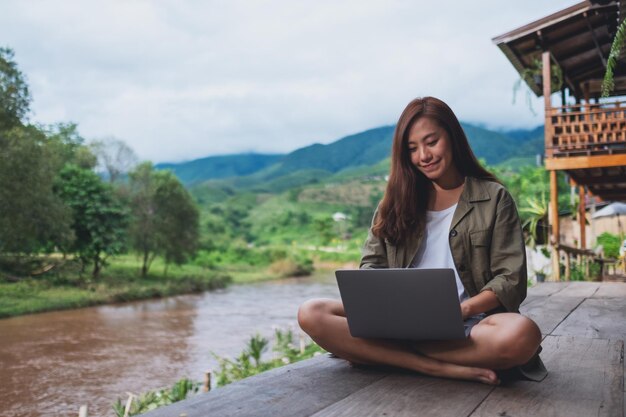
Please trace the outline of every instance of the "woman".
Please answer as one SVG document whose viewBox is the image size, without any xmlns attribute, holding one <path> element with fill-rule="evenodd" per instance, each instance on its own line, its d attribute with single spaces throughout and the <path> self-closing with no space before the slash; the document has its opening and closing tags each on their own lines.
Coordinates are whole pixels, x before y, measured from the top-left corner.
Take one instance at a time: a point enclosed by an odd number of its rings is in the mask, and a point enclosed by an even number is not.
<svg viewBox="0 0 626 417">
<path fill-rule="evenodd" d="M 375 213 L 361 259 L 361 268 L 452 268 L 455 272 L 460 303 L 468 337 L 464 340 L 411 342 L 355 338 L 350 335 L 342 303 L 336 300 L 322 299 L 309 300 L 300 307 L 297 317 L 301 328 L 326 350 L 353 363 L 390 365 L 409 369 L 430 375 L 450 378 L 476 380 L 488 384 L 499 384 L 497 371 L 517 367 L 529 378 L 539 380 L 545 376 L 545 369 L 538 356 L 541 332 L 533 321 L 519 314 L 519 306 L 525 297 L 527 284 L 525 251 L 519 218 L 512 197 L 493 175 L 480 166 L 454 113 L 444 102 L 430 96 L 411 101 L 402 114 L 395 129 L 392 150 L 391 172 L 384 197 Z"/>
</svg>

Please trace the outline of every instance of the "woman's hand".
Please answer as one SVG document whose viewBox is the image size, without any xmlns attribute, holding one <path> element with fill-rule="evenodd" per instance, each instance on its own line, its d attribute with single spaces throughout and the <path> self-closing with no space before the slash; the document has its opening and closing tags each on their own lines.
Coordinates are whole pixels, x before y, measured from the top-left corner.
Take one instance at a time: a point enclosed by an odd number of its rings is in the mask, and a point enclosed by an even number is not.
<svg viewBox="0 0 626 417">
<path fill-rule="evenodd" d="M 484 313 L 500 306 L 501 304 L 494 292 L 490 290 L 486 290 L 466 300 L 461 303 L 461 311 L 463 320 L 478 314 Z"/>
</svg>

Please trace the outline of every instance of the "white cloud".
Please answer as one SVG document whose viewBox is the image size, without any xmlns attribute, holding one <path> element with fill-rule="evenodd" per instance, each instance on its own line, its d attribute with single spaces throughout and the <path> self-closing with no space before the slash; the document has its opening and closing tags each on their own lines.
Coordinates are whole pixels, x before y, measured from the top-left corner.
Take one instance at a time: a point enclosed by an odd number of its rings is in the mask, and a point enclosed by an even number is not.
<svg viewBox="0 0 626 417">
<path fill-rule="evenodd" d="M 125 140 L 142 158 L 165 162 L 240 151 L 285 152 L 316 142 L 326 143 L 342 136 L 396 121 L 405 104 L 416 96 L 435 95 L 447 101 L 461 119 L 497 127 L 528 127 L 543 123 L 540 116 L 532 116 L 521 93 L 515 106 L 511 104 L 513 84 L 518 75 L 490 38 L 570 5 L 573 1 L 553 1 L 548 9 L 542 0 L 465 2 L 387 1 L 171 1 L 58 2 L 5 0 L 0 15 L 0 38 L 15 50 L 18 63 L 28 78 L 34 98 L 34 120 L 47 123 L 74 120 L 87 139 L 113 135 Z"/>
</svg>

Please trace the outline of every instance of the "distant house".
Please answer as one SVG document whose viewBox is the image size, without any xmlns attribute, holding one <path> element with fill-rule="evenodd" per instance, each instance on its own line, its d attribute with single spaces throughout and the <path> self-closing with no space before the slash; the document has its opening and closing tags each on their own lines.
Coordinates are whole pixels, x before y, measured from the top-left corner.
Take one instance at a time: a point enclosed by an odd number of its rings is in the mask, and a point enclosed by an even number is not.
<svg viewBox="0 0 626 417">
<path fill-rule="evenodd" d="M 626 1 L 587 0 L 494 38 L 494 42 L 508 58 L 530 89 L 538 96 L 544 96 L 545 110 L 545 168 L 550 171 L 551 187 L 550 206 L 551 242 L 554 248 L 553 261 L 557 266 L 561 232 L 558 217 L 557 171 L 565 171 L 578 191 L 581 203 L 579 209 L 582 214 L 586 213 L 585 200 L 587 195 L 592 196 L 592 201 L 626 201 L 626 100 L 600 100 L 602 83 L 611 46 L 618 25 L 626 14 Z M 626 96 L 626 57 L 621 54 L 615 72 L 615 88 L 612 96 Z M 587 231 L 584 220 L 585 215 L 580 215 L 578 226 L 578 243 L 582 249 L 586 249 Z M 554 104 L 551 99 L 555 82 L 560 84 L 560 104 Z M 559 279 L 559 268 L 553 268 L 557 271 L 555 279 Z"/>
</svg>

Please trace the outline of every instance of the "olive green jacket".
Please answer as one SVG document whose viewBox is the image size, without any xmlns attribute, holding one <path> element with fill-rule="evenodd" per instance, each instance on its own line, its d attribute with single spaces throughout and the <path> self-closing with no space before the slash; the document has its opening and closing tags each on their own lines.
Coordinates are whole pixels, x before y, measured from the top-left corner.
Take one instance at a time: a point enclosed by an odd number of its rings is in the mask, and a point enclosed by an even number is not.
<svg viewBox="0 0 626 417">
<path fill-rule="evenodd" d="M 461 281 L 470 297 L 486 290 L 493 290 L 505 311 L 518 312 L 521 302 L 525 299 L 527 290 L 527 277 L 525 248 L 520 221 L 513 198 L 503 186 L 499 183 L 468 177 L 454 213 L 449 234 L 449 240 L 452 256 Z M 420 247 L 422 240 L 422 233 L 417 233 L 401 245 L 396 245 L 375 236 L 370 229 L 362 254 L 360 268 L 404 268 L 410 265 Z"/>
</svg>

